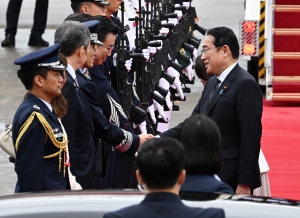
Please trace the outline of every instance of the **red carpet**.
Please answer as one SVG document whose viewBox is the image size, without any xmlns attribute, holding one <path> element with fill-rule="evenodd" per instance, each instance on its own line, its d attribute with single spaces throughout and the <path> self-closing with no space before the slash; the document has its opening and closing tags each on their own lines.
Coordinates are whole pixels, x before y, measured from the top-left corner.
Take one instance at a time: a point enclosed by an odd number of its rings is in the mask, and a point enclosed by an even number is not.
<svg viewBox="0 0 300 218">
<path fill-rule="evenodd" d="M 284 106 L 276 105 L 265 101 L 264 104 L 262 121 L 263 127 L 262 139 L 261 143 L 264 154 L 270 167 L 269 175 L 272 197 L 281 197 L 293 199 L 300 199 L 300 103 L 297 107 L 296 105 Z"/>
</svg>

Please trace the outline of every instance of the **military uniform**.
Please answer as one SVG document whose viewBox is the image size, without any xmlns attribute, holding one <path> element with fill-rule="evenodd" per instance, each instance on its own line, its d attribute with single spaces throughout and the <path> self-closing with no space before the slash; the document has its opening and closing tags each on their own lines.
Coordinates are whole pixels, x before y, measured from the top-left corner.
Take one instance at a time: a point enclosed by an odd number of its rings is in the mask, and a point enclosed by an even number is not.
<svg viewBox="0 0 300 218">
<path fill-rule="evenodd" d="M 101 188 L 131 188 L 136 187 L 135 172 L 135 157 L 127 155 L 118 151 L 112 148 L 111 144 L 104 142 L 103 143 L 106 155 L 106 169 L 108 172 L 104 178 L 101 183 Z M 131 125 L 123 110 L 116 92 L 115 92 L 106 76 L 99 66 L 94 66 L 93 68 L 89 69 L 89 73 L 97 88 L 99 96 L 98 95 L 100 101 L 104 116 L 111 122 L 118 127 L 123 129 L 131 133 L 135 133 L 134 132 Z"/>
<path fill-rule="evenodd" d="M 51 190 L 62 190 L 67 189 L 68 185 L 67 175 L 64 176 L 63 162 L 62 161 L 60 171 L 58 170 L 59 160 L 59 155 L 52 158 L 46 158 L 58 152 L 59 150 L 53 143 L 47 134 L 42 124 L 38 118 L 34 117 L 32 122 L 18 143 L 18 148 L 16 152 L 15 168 L 18 178 L 15 192 L 25 192 Z M 31 115 L 36 112 L 41 113 L 51 127 L 58 140 L 62 140 L 63 138 L 62 129 L 57 117 L 46 105 L 41 99 L 31 94 L 27 94 L 27 95 L 22 103 L 19 107 L 15 115 L 13 122 L 13 128 L 12 130 L 14 146 L 15 145 L 21 128 Z M 62 155 L 64 159 L 64 151 Z"/>
<path fill-rule="evenodd" d="M 67 178 L 66 151 L 67 141 L 66 136 L 63 132 L 62 127 L 51 106 L 48 102 L 39 97 L 32 94 L 31 93 L 52 98 L 55 92 L 59 96 L 59 92 L 51 89 L 43 88 L 36 86 L 36 82 L 32 81 L 33 85 L 16 112 L 13 121 L 12 134 L 12 138 L 16 153 L 15 165 L 15 169 L 17 176 L 16 192 L 28 192 L 50 190 L 63 190 L 69 188 L 68 177 Z M 57 55 L 59 51 L 60 45 L 56 44 L 51 47 L 33 52 L 20 58 L 15 61 L 15 65 L 21 65 L 21 70 L 17 73 L 25 86 L 30 84 L 27 78 L 36 77 L 29 73 L 34 68 L 38 73 L 39 68 L 49 68 L 55 71 L 65 70 L 65 66 L 59 63 Z M 55 80 L 59 84 L 64 80 L 61 76 L 58 80 L 53 79 L 49 82 L 53 85 Z M 43 83 L 47 84 L 47 78 Z"/>
</svg>

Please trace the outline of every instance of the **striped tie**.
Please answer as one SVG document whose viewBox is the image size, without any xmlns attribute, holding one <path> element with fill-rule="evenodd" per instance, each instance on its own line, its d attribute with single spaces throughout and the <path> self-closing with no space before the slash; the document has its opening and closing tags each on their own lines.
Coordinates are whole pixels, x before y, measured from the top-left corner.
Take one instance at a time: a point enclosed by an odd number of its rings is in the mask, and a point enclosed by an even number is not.
<svg viewBox="0 0 300 218">
<path fill-rule="evenodd" d="M 209 105 L 215 93 L 219 86 L 220 82 L 221 81 L 217 78 L 216 77 L 215 83 L 209 94 L 208 104 L 206 105 Z"/>
</svg>

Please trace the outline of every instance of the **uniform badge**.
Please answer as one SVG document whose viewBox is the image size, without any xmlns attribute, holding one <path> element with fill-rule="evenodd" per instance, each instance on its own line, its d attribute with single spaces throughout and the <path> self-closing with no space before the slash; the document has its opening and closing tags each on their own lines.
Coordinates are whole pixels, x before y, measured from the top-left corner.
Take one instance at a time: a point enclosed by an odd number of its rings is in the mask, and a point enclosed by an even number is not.
<svg viewBox="0 0 300 218">
<path fill-rule="evenodd" d="M 39 110 L 40 110 L 40 107 L 37 105 L 33 105 L 33 108 Z"/>
</svg>

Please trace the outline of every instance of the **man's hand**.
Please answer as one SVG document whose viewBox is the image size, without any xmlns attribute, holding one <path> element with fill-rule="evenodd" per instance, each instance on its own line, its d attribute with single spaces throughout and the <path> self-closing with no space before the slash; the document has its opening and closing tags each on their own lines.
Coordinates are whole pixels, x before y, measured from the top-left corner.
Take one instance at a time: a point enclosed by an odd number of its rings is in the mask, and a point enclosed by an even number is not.
<svg viewBox="0 0 300 218">
<path fill-rule="evenodd" d="M 251 187 L 248 185 L 244 185 L 238 184 L 236 191 L 236 194 L 245 194 L 249 195 L 250 193 Z"/>
<path fill-rule="evenodd" d="M 140 141 L 139 147 L 140 146 L 145 142 L 150 139 L 154 137 L 152 134 L 141 134 L 139 135 Z"/>
</svg>

